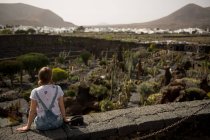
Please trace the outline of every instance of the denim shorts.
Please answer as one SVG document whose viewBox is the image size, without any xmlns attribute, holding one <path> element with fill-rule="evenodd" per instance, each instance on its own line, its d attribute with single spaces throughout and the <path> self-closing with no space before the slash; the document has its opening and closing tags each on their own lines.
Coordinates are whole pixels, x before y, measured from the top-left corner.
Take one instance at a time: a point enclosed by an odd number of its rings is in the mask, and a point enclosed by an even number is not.
<svg viewBox="0 0 210 140">
<path fill-rule="evenodd" d="M 51 123 L 47 123 L 40 121 L 39 120 L 37 116 L 34 120 L 34 121 L 36 128 L 36 129 L 41 130 L 47 130 L 59 128 L 61 125 L 62 127 L 63 121 L 63 119 L 60 114 L 57 118 L 57 120 Z"/>
</svg>

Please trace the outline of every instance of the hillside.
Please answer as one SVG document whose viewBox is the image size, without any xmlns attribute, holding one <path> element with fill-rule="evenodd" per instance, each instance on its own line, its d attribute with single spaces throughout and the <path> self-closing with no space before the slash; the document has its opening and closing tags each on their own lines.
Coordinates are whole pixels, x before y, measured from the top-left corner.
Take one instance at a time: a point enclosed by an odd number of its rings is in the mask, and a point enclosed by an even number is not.
<svg viewBox="0 0 210 140">
<path fill-rule="evenodd" d="M 210 7 L 204 8 L 194 4 L 189 4 L 167 16 L 150 22 L 140 23 L 128 24 L 114 25 L 114 27 L 122 27 L 141 28 L 155 28 L 170 29 L 185 28 L 194 27 L 205 28 L 210 27 Z"/>
<path fill-rule="evenodd" d="M 5 25 L 7 24 L 12 25 L 22 25 L 41 26 L 60 27 L 66 27 L 75 26 L 75 25 L 69 22 L 66 22 L 60 17 L 53 12 L 49 10 L 45 9 L 43 9 L 28 5 L 20 3 L 16 3 L 18 4 L 0 4 L 0 24 Z"/>
</svg>

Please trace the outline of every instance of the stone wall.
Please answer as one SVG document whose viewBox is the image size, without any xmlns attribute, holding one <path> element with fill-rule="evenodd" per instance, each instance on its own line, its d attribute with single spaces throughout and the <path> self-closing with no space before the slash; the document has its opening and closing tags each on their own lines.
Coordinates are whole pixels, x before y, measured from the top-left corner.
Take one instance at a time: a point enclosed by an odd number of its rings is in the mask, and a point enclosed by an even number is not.
<svg viewBox="0 0 210 140">
<path fill-rule="evenodd" d="M 33 128 L 29 131 L 25 133 L 19 133 L 14 130 L 19 126 L 0 128 L 0 139 L 5 140 L 9 140 L 13 139 L 20 140 L 24 139 L 29 140 L 34 139 L 41 139 L 45 140 L 52 139 L 62 140 L 67 139 L 124 139 L 138 138 L 154 131 L 159 130 L 168 126 L 180 120 L 185 117 L 192 115 L 195 111 L 201 110 L 198 112 L 194 115 L 177 126 L 176 129 L 181 126 L 184 127 L 180 130 L 174 131 L 175 128 L 172 128 L 165 132 L 165 134 L 161 136 L 161 139 L 175 139 L 180 135 L 178 139 L 183 139 L 183 137 L 179 134 L 184 133 L 185 138 L 193 138 L 189 135 L 191 135 L 195 138 L 193 135 L 196 131 L 200 131 L 204 132 L 210 137 L 209 131 L 210 131 L 209 125 L 210 123 L 210 100 L 204 100 L 200 101 L 196 101 L 177 103 L 164 104 L 149 106 L 139 107 L 124 109 L 110 111 L 102 113 L 93 113 L 88 115 L 84 115 L 84 119 L 85 125 L 83 126 L 74 127 L 68 124 L 63 125 L 61 128 L 55 130 L 43 131 L 42 132 L 38 131 Z M 189 134 L 185 133 L 187 131 L 195 127 L 196 126 L 194 130 Z M 204 105 L 204 109 L 200 110 Z M 156 137 L 151 137 L 154 139 Z"/>
<path fill-rule="evenodd" d="M 96 55 L 100 55 L 100 52 L 104 50 L 114 51 L 118 50 L 119 47 L 127 48 L 131 48 L 138 47 L 138 44 L 133 42 L 126 42 L 110 40 L 98 39 L 82 37 L 59 36 L 57 35 L 3 35 L 5 36 L 0 36 L 0 58 L 5 58 L 16 57 L 16 56 L 31 52 L 37 52 L 44 53 L 48 55 L 50 54 L 57 53 L 57 54 L 62 51 L 76 51 L 87 50 L 95 54 Z"/>
<path fill-rule="evenodd" d="M 101 51 L 118 51 L 119 47 L 126 48 L 124 49 L 129 49 L 139 47 L 147 47 L 151 44 L 149 43 L 126 42 L 123 41 L 99 39 L 84 37 L 58 36 L 60 35 L 0 35 L 0 58 L 9 58 L 18 56 L 26 53 L 33 52 L 38 52 L 43 53 L 48 55 L 57 54 L 62 51 L 70 51 L 75 52 L 80 51 L 85 49 L 91 52 L 96 55 L 96 57 L 101 55 Z M 195 52 L 199 51 L 203 53 L 209 53 L 210 51 L 210 45 L 196 45 L 182 44 L 176 43 L 178 44 L 172 44 L 169 46 L 165 43 L 158 43 L 156 47 L 164 49 L 168 48 L 171 50 L 180 51 L 184 51 Z"/>
</svg>

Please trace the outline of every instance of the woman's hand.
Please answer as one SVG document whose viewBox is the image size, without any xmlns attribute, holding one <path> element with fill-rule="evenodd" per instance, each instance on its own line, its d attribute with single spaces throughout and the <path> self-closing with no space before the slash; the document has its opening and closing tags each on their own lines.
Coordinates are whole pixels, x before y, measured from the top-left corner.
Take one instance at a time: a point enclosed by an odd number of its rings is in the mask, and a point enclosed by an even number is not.
<svg viewBox="0 0 210 140">
<path fill-rule="evenodd" d="M 70 119 L 65 117 L 63 120 L 65 124 L 66 123 L 70 122 Z"/>
<path fill-rule="evenodd" d="M 20 132 L 25 132 L 29 130 L 30 129 L 27 125 L 22 127 L 15 129 Z"/>
</svg>

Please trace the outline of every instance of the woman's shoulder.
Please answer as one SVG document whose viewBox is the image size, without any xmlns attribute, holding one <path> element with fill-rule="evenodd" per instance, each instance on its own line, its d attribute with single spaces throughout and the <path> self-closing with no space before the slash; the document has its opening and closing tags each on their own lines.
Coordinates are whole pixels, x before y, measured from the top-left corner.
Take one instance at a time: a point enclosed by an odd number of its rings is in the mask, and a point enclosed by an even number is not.
<svg viewBox="0 0 210 140">
<path fill-rule="evenodd" d="M 32 90 L 31 92 L 39 91 L 38 90 L 39 87 L 37 87 L 33 89 Z"/>
<path fill-rule="evenodd" d="M 59 88 L 57 89 L 61 89 L 62 88 L 58 85 L 54 85 L 52 86 Z"/>
</svg>

